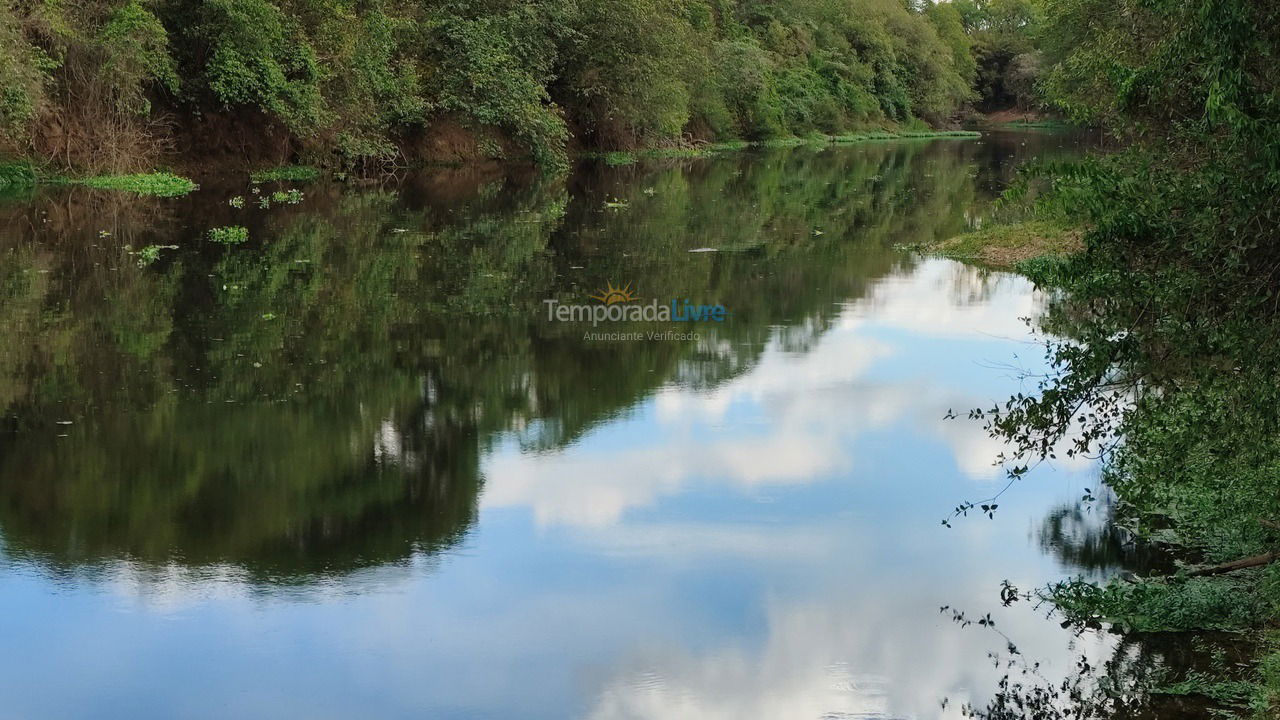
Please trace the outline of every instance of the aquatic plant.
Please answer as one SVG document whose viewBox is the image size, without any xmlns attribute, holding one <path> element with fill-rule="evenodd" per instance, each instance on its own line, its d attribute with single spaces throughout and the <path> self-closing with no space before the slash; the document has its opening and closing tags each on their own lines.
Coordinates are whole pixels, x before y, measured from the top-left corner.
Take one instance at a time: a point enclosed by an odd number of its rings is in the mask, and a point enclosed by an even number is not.
<svg viewBox="0 0 1280 720">
<path fill-rule="evenodd" d="M 130 253 L 136 256 L 136 260 L 138 267 L 145 267 L 155 262 L 159 259 L 161 250 L 168 249 L 175 249 L 179 246 L 173 245 L 147 245 L 136 251 L 130 251 Z"/>
<path fill-rule="evenodd" d="M 305 182 L 314 180 L 319 177 L 320 171 L 314 167 L 303 165 L 290 165 L 252 172 L 250 176 L 251 182 L 258 183 L 277 181 Z"/>
<path fill-rule="evenodd" d="M 198 185 L 186 178 L 167 172 L 120 175 L 105 175 L 68 179 L 67 182 L 84 185 L 92 188 L 124 191 L 146 196 L 167 197 L 175 197 L 185 195 L 197 189 Z"/>
<path fill-rule="evenodd" d="M 240 226 L 226 226 L 213 228 L 208 231 L 208 237 L 210 241 L 221 244 L 239 244 L 247 241 L 249 237 L 247 228 Z"/>
<path fill-rule="evenodd" d="M 270 197 L 272 203 L 279 204 L 295 204 L 300 203 L 303 197 L 303 193 L 296 189 L 288 189 L 290 190 L 277 191 L 273 192 Z"/>
</svg>

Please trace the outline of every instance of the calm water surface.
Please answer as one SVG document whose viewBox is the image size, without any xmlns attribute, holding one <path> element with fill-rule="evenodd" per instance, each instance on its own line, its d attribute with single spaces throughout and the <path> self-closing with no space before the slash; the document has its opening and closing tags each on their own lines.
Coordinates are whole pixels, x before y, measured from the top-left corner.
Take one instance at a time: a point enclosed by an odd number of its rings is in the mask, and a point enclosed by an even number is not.
<svg viewBox="0 0 1280 720">
<path fill-rule="evenodd" d="M 962 701 L 985 702 L 1000 675 L 986 656 L 1005 647 L 1001 635 L 953 622 L 943 605 L 991 616 L 1051 676 L 1113 646 L 1102 636 L 1074 636 L 1025 602 L 1000 606 L 1001 580 L 1029 589 L 1071 574 L 1115 573 L 1120 565 L 1097 518 L 1072 504 L 1097 478 L 1090 464 L 1044 466 L 1002 498 L 997 516 L 939 523 L 959 501 L 988 497 L 1003 485 L 994 445 L 976 424 L 942 418 L 1014 393 L 1042 361 L 1024 322 L 1042 303 L 1028 281 L 902 250 L 978 225 L 1020 161 L 1073 151 L 1060 135 L 992 135 L 980 141 L 884 143 L 611 168 L 588 164 L 561 180 L 461 170 L 364 183 L 304 185 L 296 203 L 229 178 L 176 201 L 64 190 L 0 203 L 0 716 L 7 718 L 929 718 L 958 716 Z M 547 322 L 543 299 L 582 304 L 607 285 L 629 285 L 639 298 L 724 304 L 726 322 L 609 324 L 595 331 L 680 330 L 697 339 L 617 341 L 584 338 L 588 326 Z M 251 241 L 226 248 L 203 239 L 210 227 L 246 225 Z M 154 263 L 137 251 L 164 245 Z"/>
</svg>

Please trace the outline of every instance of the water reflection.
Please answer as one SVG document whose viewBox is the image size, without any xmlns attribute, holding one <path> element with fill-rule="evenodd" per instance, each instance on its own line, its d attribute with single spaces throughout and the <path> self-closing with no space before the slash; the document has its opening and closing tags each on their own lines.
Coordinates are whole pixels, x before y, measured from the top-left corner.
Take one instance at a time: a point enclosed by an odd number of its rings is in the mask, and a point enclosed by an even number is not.
<svg viewBox="0 0 1280 720">
<path fill-rule="evenodd" d="M 1004 577 L 1034 587 L 1063 569 L 1025 530 L 1091 478 L 1091 467 L 1068 465 L 1007 503 L 1006 515 L 946 531 L 936 522 L 952 504 L 998 484 L 992 442 L 975 426 L 941 420 L 944 414 L 1003 396 L 1018 380 L 992 363 L 1039 361 L 1019 318 L 1039 309 L 1027 282 L 900 252 L 896 247 L 950 235 L 978 221 L 1015 160 L 1060 149 L 1054 135 L 752 154 L 621 168 L 588 165 L 568 178 L 426 175 L 377 186 L 308 185 L 302 203 L 238 209 L 227 202 L 247 187 L 227 180 L 180 201 L 123 201 L 87 191 L 58 192 L 0 208 L 6 216 L 0 271 L 0 530 L 4 544 L 0 665 L 15 682 L 60 693 L 6 699 L 19 715 L 190 714 L 487 717 L 935 717 L 941 696 L 983 696 L 993 684 L 984 639 L 954 630 L 935 612 L 942 603 L 988 607 Z M 542 299 L 579 300 L 609 283 L 631 282 L 642 297 L 724 303 L 732 320 L 701 327 L 698 340 L 624 343 L 584 340 L 582 326 L 545 322 Z M 1109 650 L 1106 638 L 1073 640 L 1018 606 L 1001 617 L 1049 659 Z M 201 240 L 211 226 L 246 225 L 252 241 L 229 249 Z M 177 245 L 146 266 L 133 253 L 145 245 Z M 203 674 L 173 662 L 195 653 Z"/>
<path fill-rule="evenodd" d="M 1133 534 L 1116 522 L 1118 511 L 1114 494 L 1103 488 L 1097 501 L 1064 503 L 1052 509 L 1045 517 L 1039 532 L 1039 543 L 1043 550 L 1058 557 L 1061 562 L 1077 574 L 1098 578 L 1106 578 L 1126 570 L 1138 575 L 1172 574 L 1176 569 L 1173 558 L 1148 543 L 1138 541 Z"/>
</svg>

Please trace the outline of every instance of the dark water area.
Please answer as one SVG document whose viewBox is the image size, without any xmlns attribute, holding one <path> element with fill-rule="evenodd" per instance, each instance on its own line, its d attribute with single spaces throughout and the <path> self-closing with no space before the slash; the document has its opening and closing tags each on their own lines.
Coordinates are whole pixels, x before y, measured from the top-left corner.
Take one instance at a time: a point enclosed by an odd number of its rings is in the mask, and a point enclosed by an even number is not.
<svg viewBox="0 0 1280 720">
<path fill-rule="evenodd" d="M 1118 650 L 1115 636 L 1066 630 L 1033 603 L 1000 604 L 1002 580 L 1026 591 L 1074 574 L 1098 579 L 1153 564 L 1106 523 L 1107 507 L 1077 503 L 1099 474 L 1087 460 L 1042 466 L 1002 497 L 996 516 L 939 523 L 957 503 L 998 493 L 1006 480 L 993 461 L 1000 448 L 977 424 L 943 417 L 1008 396 L 1044 365 L 1027 325 L 1044 300 L 1026 280 L 904 250 L 979 226 L 1021 162 L 1080 152 L 1068 135 L 995 133 L 980 139 L 807 148 L 615 167 L 587 162 L 563 179 L 489 169 L 420 173 L 380 180 L 262 185 L 223 177 L 182 199 L 151 199 L 65 188 L 0 203 L 0 717 L 860 718 L 949 718 L 990 696 L 1002 672 L 987 656 L 1004 648 L 1003 636 L 954 623 L 942 606 L 990 616 L 1051 679 Z M 608 287 L 627 289 L 635 303 L 721 305 L 723 321 L 560 322 L 547 303 L 592 306 Z M 211 228 L 245 226 L 249 241 L 225 246 L 208 240 Z"/>
</svg>

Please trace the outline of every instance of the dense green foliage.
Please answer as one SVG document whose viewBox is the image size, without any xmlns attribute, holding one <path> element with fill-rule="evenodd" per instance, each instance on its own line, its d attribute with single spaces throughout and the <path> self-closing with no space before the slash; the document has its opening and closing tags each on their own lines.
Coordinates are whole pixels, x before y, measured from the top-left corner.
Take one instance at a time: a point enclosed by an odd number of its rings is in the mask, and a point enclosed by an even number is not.
<svg viewBox="0 0 1280 720">
<path fill-rule="evenodd" d="M 1039 107 L 1043 102 L 1037 88 L 1043 62 L 1042 39 L 1043 6 L 1050 4 L 1053 0 L 954 0 L 949 4 L 960 17 L 971 41 L 976 75 L 975 89 L 979 96 L 978 108 L 988 111 L 1012 108 L 1029 109 Z"/>
<path fill-rule="evenodd" d="M 1043 3 L 1044 91 L 1048 100 L 1075 120 L 1100 124 L 1131 143 L 1124 152 L 1070 166 L 1049 168 L 1053 188 L 1038 200 L 1041 211 L 1084 228 L 1085 252 L 1065 261 L 1043 262 L 1027 268 L 1039 282 L 1061 289 L 1043 324 L 1057 339 L 1047 349 L 1056 372 L 1042 382 L 1038 393 L 1020 395 L 983 413 L 995 434 L 1011 440 L 1026 460 L 1060 454 L 1099 454 L 1106 462 L 1107 480 L 1122 500 L 1125 522 L 1143 537 L 1176 542 L 1191 562 L 1221 562 L 1274 549 L 1280 538 L 1280 295 L 1276 280 L 1280 261 L 1280 36 L 1280 5 L 1244 0 L 1051 0 Z M 1146 629 L 1256 628 L 1280 615 L 1279 574 L 1274 566 L 1188 582 L 1116 583 L 1101 589 L 1069 584 L 1050 594 L 1075 614 L 1091 615 Z M 1262 674 L 1253 705 L 1261 711 L 1278 700 L 1273 674 Z"/>
<path fill-rule="evenodd" d="M 0 192 L 12 189 L 27 187 L 36 184 L 36 174 L 34 170 L 28 163 L 0 163 Z"/>
<path fill-rule="evenodd" d="M 1278 452 L 1280 340 L 1274 273 L 1280 265 L 1280 212 L 1273 200 L 1280 187 L 1280 118 L 1275 69 L 1280 9 L 1248 3 L 1214 2 L 1214 14 L 1183 4 L 1133 3 L 1128 12 L 1107 16 L 1146 27 L 1147 47 L 1135 46 L 1109 30 L 1102 39 L 1089 30 L 1049 72 L 1047 81 L 1060 105 L 1079 117 L 1104 121 L 1137 140 L 1155 134 L 1155 142 L 1140 142 L 1123 154 L 1056 169 L 1055 189 L 1045 201 L 1087 226 L 1085 254 L 1046 270 L 1044 278 L 1069 291 L 1048 315 L 1048 326 L 1071 340 L 1052 349 L 1062 375 L 1047 388 L 1053 393 L 1015 403 L 997 425 L 1034 450 L 1075 424 L 1076 451 L 1108 450 L 1115 479 L 1130 499 L 1194 528 L 1193 536 L 1230 544 L 1226 555 L 1259 545 L 1269 531 L 1257 520 L 1280 518 L 1280 494 L 1274 492 Z M 1111 3 L 1063 2 L 1048 17 L 1059 37 L 1078 30 L 1081 7 Z M 1107 444 L 1117 428 L 1123 430 L 1123 445 Z M 1213 502 L 1198 502 L 1193 496 L 1214 493 Z M 1184 72 L 1188 59 L 1197 72 Z"/>
<path fill-rule="evenodd" d="M 1055 603 L 1070 619 L 1078 621 L 1101 620 L 1109 622 L 1122 629 L 1141 632 L 1202 630 L 1209 629 L 1230 631 L 1248 629 L 1263 609 L 1257 606 L 1263 601 L 1252 584 L 1235 579 L 1190 578 L 1184 581 L 1164 583 L 1150 582 L 1128 583 L 1111 583 L 1103 586 L 1077 581 L 1064 582 L 1053 586 L 1051 595 Z"/>
<path fill-rule="evenodd" d="M 273 0 L 129 0 L 125 4 L 93 0 L 79 4 L 8 2 L 0 4 L 0 147 L 92 169 L 137 169 L 181 133 L 228 125 L 254 130 L 269 151 L 268 137 L 286 137 L 307 161 L 325 164 L 400 162 L 408 138 L 452 129 L 457 124 L 491 149 L 500 140 L 545 163 L 558 163 L 569 143 L 616 148 L 839 131 L 921 120 L 942 122 L 970 97 L 974 66 L 960 13 L 948 5 L 918 7 L 903 0 L 471 0 L 447 3 L 422 3 Z"/>
</svg>

